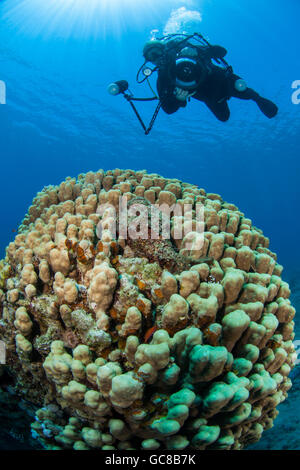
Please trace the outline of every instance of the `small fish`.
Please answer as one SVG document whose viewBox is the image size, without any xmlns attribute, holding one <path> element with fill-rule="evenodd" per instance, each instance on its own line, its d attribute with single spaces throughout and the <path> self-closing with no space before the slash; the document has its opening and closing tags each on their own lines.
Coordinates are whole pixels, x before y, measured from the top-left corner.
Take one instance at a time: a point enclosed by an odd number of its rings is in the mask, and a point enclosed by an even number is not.
<svg viewBox="0 0 300 470">
<path fill-rule="evenodd" d="M 152 338 L 154 334 L 158 329 L 158 328 L 156 325 L 147 330 L 147 332 L 145 334 L 144 339 L 144 343 L 149 343 Z"/>
</svg>

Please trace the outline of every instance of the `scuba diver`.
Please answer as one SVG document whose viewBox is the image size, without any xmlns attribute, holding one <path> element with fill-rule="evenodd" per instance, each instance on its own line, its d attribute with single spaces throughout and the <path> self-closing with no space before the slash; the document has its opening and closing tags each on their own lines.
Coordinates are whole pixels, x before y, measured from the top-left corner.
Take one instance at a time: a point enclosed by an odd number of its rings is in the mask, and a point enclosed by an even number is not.
<svg viewBox="0 0 300 470">
<path fill-rule="evenodd" d="M 149 86 L 154 94 L 154 98 L 134 98 L 132 93 L 126 93 L 129 84 L 125 81 L 120 81 L 110 85 L 109 92 L 114 95 L 122 93 L 129 102 L 147 134 L 152 128 L 160 108 L 168 114 L 173 114 L 181 108 L 186 107 L 191 98 L 201 101 L 207 106 L 217 119 L 224 122 L 230 118 L 230 110 L 228 104 L 228 100 L 233 97 L 241 99 L 254 101 L 265 116 L 270 119 L 276 116 L 279 108 L 271 101 L 262 97 L 255 91 L 247 86 L 246 82 L 233 72 L 233 68 L 224 59 L 227 53 L 226 49 L 220 46 L 212 46 L 199 32 L 192 35 L 174 34 L 165 36 L 160 39 L 154 39 L 146 43 L 143 50 L 145 62 L 138 72 L 137 79 L 138 83 L 142 83 L 147 80 Z M 149 101 L 159 99 L 159 103 L 148 129 L 144 124 L 132 101 Z M 148 80 L 154 72 L 158 72 L 157 85 L 158 98 Z M 147 66 L 148 63 L 154 64 L 154 68 Z M 145 77 L 140 79 L 141 72 Z"/>
</svg>

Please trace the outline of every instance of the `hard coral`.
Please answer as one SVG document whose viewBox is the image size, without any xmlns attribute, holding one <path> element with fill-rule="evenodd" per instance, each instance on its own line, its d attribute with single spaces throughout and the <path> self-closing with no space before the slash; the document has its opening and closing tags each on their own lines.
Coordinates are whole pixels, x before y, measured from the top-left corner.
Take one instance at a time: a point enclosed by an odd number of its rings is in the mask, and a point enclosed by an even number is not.
<svg viewBox="0 0 300 470">
<path fill-rule="evenodd" d="M 39 408 L 31 431 L 46 448 L 101 449 L 231 449 L 240 449 L 258 440 L 264 430 L 270 428 L 277 414 L 276 408 L 286 397 L 292 382 L 288 377 L 294 363 L 293 332 L 295 310 L 289 301 L 290 289 L 281 278 L 282 268 L 269 248 L 269 241 L 235 205 L 226 203 L 218 194 L 209 194 L 195 186 L 141 171 L 119 170 L 101 171 L 67 179 L 59 186 L 48 186 L 36 196 L 14 240 L 7 249 L 6 259 L 0 262 L 0 339 L 5 341 L 7 349 L 7 371 L 13 379 L 15 391 Z M 163 238 L 160 224 L 155 228 L 148 219 L 147 234 L 154 228 L 155 238 L 118 237 L 112 227 L 118 222 L 119 196 L 125 196 L 131 204 L 138 203 L 147 208 L 152 204 L 189 206 L 190 219 L 186 221 L 171 211 L 170 239 Z M 196 232 L 196 204 L 203 204 L 203 235 Z M 179 239 L 173 236 L 178 225 L 188 229 Z M 133 226 L 136 221 L 131 214 L 128 225 Z M 97 210 L 109 203 L 105 210 Z M 189 240 L 193 248 L 187 248 Z"/>
</svg>

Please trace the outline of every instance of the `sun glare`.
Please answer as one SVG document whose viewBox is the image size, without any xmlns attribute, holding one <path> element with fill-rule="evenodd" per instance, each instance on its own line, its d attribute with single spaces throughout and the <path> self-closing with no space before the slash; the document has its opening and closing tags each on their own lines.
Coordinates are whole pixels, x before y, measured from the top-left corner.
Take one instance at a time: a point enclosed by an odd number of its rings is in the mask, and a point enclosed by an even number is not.
<svg viewBox="0 0 300 470">
<path fill-rule="evenodd" d="M 142 17 L 148 16 L 149 12 L 155 16 L 159 0 L 49 0 L 41 2 L 41 0 L 13 0 L 5 6 L 4 13 L 5 17 L 19 29 L 28 35 L 37 35 L 48 36 L 54 33 L 67 38 L 73 35 L 77 37 L 87 36 L 91 37 L 96 36 L 119 35 L 127 29 L 139 24 Z"/>
</svg>

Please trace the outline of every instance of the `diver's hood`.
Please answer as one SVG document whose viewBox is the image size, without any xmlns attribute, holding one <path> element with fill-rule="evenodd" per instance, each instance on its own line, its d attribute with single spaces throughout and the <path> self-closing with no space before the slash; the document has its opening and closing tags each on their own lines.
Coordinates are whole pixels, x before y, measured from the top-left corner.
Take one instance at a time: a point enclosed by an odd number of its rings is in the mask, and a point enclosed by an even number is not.
<svg viewBox="0 0 300 470">
<path fill-rule="evenodd" d="M 151 40 L 146 43 L 143 50 L 143 55 L 146 61 L 149 62 L 154 63 L 156 66 L 159 61 L 163 55 L 165 50 L 165 46 L 161 41 L 157 40 Z"/>
<path fill-rule="evenodd" d="M 176 61 L 176 86 L 181 88 L 185 90 L 194 90 L 204 81 L 207 76 L 208 72 L 206 67 L 201 61 L 188 57 L 179 57 Z"/>
</svg>

